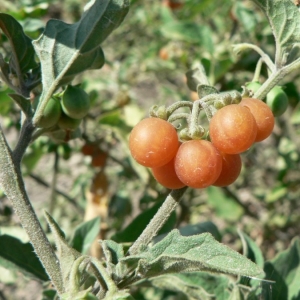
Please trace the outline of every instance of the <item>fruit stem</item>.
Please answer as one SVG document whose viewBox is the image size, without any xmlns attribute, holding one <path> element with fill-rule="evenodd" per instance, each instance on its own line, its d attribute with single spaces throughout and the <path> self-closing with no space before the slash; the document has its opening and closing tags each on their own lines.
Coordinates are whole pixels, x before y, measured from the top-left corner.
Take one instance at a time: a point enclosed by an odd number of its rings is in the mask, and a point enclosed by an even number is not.
<svg viewBox="0 0 300 300">
<path fill-rule="evenodd" d="M 143 232 L 133 244 L 128 251 L 130 255 L 134 255 L 138 253 L 142 245 L 148 245 L 157 234 L 158 232 L 168 219 L 170 215 L 175 209 L 180 201 L 182 196 L 188 187 L 183 187 L 183 188 L 171 191 L 162 205 L 152 219 Z"/>
<path fill-rule="evenodd" d="M 188 122 L 190 118 L 190 114 L 186 113 L 177 113 L 172 115 L 168 118 L 168 120 L 167 121 L 171 123 L 177 120 L 182 119 L 186 119 Z"/>
<path fill-rule="evenodd" d="M 243 51 L 247 49 L 251 49 L 255 51 L 260 55 L 264 62 L 271 71 L 274 72 L 276 69 L 275 65 L 269 56 L 259 47 L 255 45 L 248 43 L 243 43 L 239 44 L 233 45 L 235 53 L 236 52 Z"/>
<path fill-rule="evenodd" d="M 176 110 L 182 107 L 189 107 L 191 111 L 193 104 L 192 102 L 183 100 L 184 101 L 179 101 L 171 105 L 167 108 L 167 115 L 168 117 L 172 115 Z"/>
<path fill-rule="evenodd" d="M 260 75 L 262 66 L 263 60 L 264 59 L 260 58 L 257 63 L 256 65 L 255 72 L 253 77 L 252 82 L 258 82 L 259 80 Z"/>
</svg>

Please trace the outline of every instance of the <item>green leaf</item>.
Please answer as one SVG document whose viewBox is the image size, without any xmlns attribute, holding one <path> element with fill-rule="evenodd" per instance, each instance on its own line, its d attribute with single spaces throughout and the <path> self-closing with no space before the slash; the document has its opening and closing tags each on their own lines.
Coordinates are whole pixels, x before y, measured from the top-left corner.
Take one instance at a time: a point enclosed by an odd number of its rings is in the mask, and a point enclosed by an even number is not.
<svg viewBox="0 0 300 300">
<path fill-rule="evenodd" d="M 187 84 L 190 90 L 197 92 L 198 90 L 198 86 L 201 85 L 208 86 L 208 80 L 206 76 L 205 70 L 202 64 L 199 64 L 196 68 L 192 69 L 187 72 L 186 71 Z M 210 87 L 216 92 L 214 93 L 218 93 L 218 92 L 214 87 Z"/>
<path fill-rule="evenodd" d="M 218 242 L 208 233 L 186 237 L 181 236 L 178 230 L 174 230 L 161 241 L 137 255 L 130 256 L 120 260 L 120 264 L 126 266 L 129 271 L 136 268 L 135 272 L 142 278 L 149 278 L 165 274 L 172 273 L 207 271 L 232 274 L 233 275 L 240 275 L 248 277 L 258 276 L 264 271 L 244 256 L 222 244 Z"/>
<path fill-rule="evenodd" d="M 260 249 L 252 239 L 245 233 L 240 230 L 238 230 L 239 235 L 242 241 L 243 247 L 243 254 L 252 261 L 262 268 L 263 268 L 264 264 L 264 259 L 262 253 Z"/>
<path fill-rule="evenodd" d="M 18 70 L 24 73 L 37 66 L 34 56 L 35 56 L 35 52 L 31 42 L 31 39 L 27 36 L 25 34 L 21 25 L 11 16 L 7 14 L 0 13 L 0 27 L 5 35 L 9 39 L 12 50 L 12 56 L 10 60 L 10 66 L 18 75 Z"/>
<path fill-rule="evenodd" d="M 214 223 L 210 221 L 200 223 L 191 225 L 187 225 L 178 229 L 181 235 L 185 236 L 189 236 L 198 234 L 208 232 L 212 234 L 216 240 L 221 241 L 221 235 L 217 227 Z"/>
<path fill-rule="evenodd" d="M 40 261 L 36 255 L 32 246 L 30 243 L 23 243 L 18 239 L 8 235 L 0 235 L 0 265 L 8 269 L 20 271 L 26 275 L 32 276 L 43 281 L 49 281 L 48 276 Z"/>
<path fill-rule="evenodd" d="M 66 84 L 72 81 L 76 75 L 84 71 L 84 70 L 93 69 L 98 69 L 102 68 L 105 62 L 105 59 L 103 51 L 101 47 L 99 47 L 94 50 L 90 52 L 86 53 L 83 54 L 78 57 L 77 57 L 75 61 L 67 71 L 64 76 L 62 81 L 60 82 L 61 86 L 62 84 Z"/>
<path fill-rule="evenodd" d="M 217 94 L 220 92 L 217 89 L 212 86 L 201 84 L 197 86 L 197 91 L 199 98 L 200 99 L 208 95 L 213 94 Z"/>
<path fill-rule="evenodd" d="M 229 295 L 228 287 L 229 283 L 229 278 L 223 275 L 213 275 L 206 272 L 195 272 L 193 273 L 188 273 L 170 274 L 156 277 L 150 280 L 153 285 L 159 288 L 183 293 L 191 299 L 210 299 L 221 300 L 228 299 Z"/>
<path fill-rule="evenodd" d="M 104 254 L 106 258 L 106 261 L 108 261 L 115 265 L 119 262 L 119 260 L 125 256 L 124 254 L 124 250 L 122 245 L 115 242 L 111 240 L 105 240 L 101 242 Z"/>
<path fill-rule="evenodd" d="M 169 277 L 174 279 L 174 281 L 176 277 L 178 282 L 180 280 L 182 285 L 186 285 L 183 291 L 188 297 L 192 295 L 195 299 L 210 299 L 221 300 L 228 299 L 229 295 L 228 289 L 229 281 L 228 277 L 221 275 L 213 275 L 206 272 L 194 272 L 194 273 L 168 274 L 169 275 L 159 276 L 153 280 Z M 199 298 L 200 294 L 198 296 L 194 293 L 196 288 L 202 291 L 203 298 Z M 209 294 L 209 298 L 207 298 Z"/>
<path fill-rule="evenodd" d="M 29 99 L 27 99 L 24 97 L 18 94 L 9 94 L 9 97 L 15 101 L 27 117 L 27 118 L 31 118 L 33 113 L 32 112 L 31 104 Z"/>
<path fill-rule="evenodd" d="M 97 237 L 99 233 L 100 229 L 100 221 L 101 221 L 100 217 L 97 217 L 93 219 L 83 223 L 78 226 L 75 230 L 74 234 L 70 243 L 71 247 L 80 252 L 84 254 L 86 254 L 88 251 L 90 247 Z"/>
<path fill-rule="evenodd" d="M 278 300 L 282 299 L 293 300 L 300 298 L 300 287 L 299 283 L 300 273 L 300 238 L 298 237 L 292 241 L 292 243 L 288 250 L 279 253 L 273 260 L 266 262 L 264 270 L 266 274 L 266 279 L 270 280 L 274 280 L 276 282 L 273 286 L 273 293 L 272 300 Z"/>
<path fill-rule="evenodd" d="M 159 202 L 149 209 L 148 209 L 144 211 L 140 214 L 125 228 L 121 231 L 112 236 L 111 239 L 119 243 L 132 242 L 133 242 L 137 239 L 153 217 L 156 213 L 162 204 L 161 200 Z M 173 229 L 176 222 L 176 216 L 175 212 L 173 212 L 166 223 L 164 225 L 159 232 L 159 234 L 165 233 L 171 231 L 169 230 Z"/>
<path fill-rule="evenodd" d="M 97 57 L 99 57 L 100 45 L 114 29 L 118 27 L 128 12 L 129 4 L 129 0 L 96 0 L 90 2 L 80 20 L 74 24 L 67 24 L 62 21 L 53 19 L 48 22 L 42 36 L 33 42 L 34 47 L 41 63 L 42 73 L 42 79 L 44 91 L 47 95 L 53 93 L 65 75 L 69 78 L 68 69 L 72 74 L 85 70 L 90 67 L 94 68 L 99 62 Z M 89 61 L 90 65 L 85 64 Z M 79 61 L 82 65 L 77 64 Z"/>
<path fill-rule="evenodd" d="M 196 224 L 183 226 L 179 228 L 178 229 L 181 235 L 184 236 L 189 236 L 207 232 L 211 233 L 213 236 L 217 241 L 221 241 L 221 235 L 218 229 L 215 224 L 210 221 L 206 221 L 208 222 L 204 222 Z M 154 238 L 154 243 L 155 243 L 163 239 L 166 235 L 165 233 Z"/>
<path fill-rule="evenodd" d="M 220 188 L 211 186 L 206 189 L 208 196 L 208 202 L 214 209 L 217 215 L 222 218 L 229 221 L 237 221 L 243 215 L 244 211 L 242 207 L 238 204 L 230 197 L 226 195 L 225 194 Z"/>
<path fill-rule="evenodd" d="M 191 283 L 186 279 L 189 279 L 182 276 L 184 274 L 168 274 L 170 275 L 158 276 L 151 280 L 152 285 L 153 285 L 158 288 L 165 290 L 169 290 L 171 291 L 184 293 L 186 296 L 192 299 L 199 300 L 208 300 L 212 299 L 213 295 L 207 293 L 204 288 L 199 285 Z"/>
<path fill-rule="evenodd" d="M 11 91 L 7 89 L 5 90 L 1 90 L 0 93 L 0 114 L 3 115 L 7 115 L 10 111 L 13 104 L 10 97 L 8 95 L 8 91 Z"/>
<path fill-rule="evenodd" d="M 74 249 L 71 248 L 67 243 L 64 238 L 65 235 L 56 222 L 46 211 L 44 214 L 46 218 L 48 224 L 54 236 L 55 245 L 56 245 L 58 251 L 58 255 L 60 267 L 61 268 L 64 285 L 65 287 L 68 286 L 70 272 L 73 264 L 75 260 L 81 256 L 81 253 L 80 253 Z"/>
<path fill-rule="evenodd" d="M 276 51 L 275 62 L 277 66 L 282 66 L 287 63 L 291 63 L 294 58 L 298 59 L 300 52 L 300 29 L 299 25 L 300 21 L 300 16 L 299 11 L 297 7 L 292 1 L 288 0 L 253 0 L 263 11 L 266 15 L 268 19 L 272 29 L 275 38 L 276 46 Z"/>
</svg>

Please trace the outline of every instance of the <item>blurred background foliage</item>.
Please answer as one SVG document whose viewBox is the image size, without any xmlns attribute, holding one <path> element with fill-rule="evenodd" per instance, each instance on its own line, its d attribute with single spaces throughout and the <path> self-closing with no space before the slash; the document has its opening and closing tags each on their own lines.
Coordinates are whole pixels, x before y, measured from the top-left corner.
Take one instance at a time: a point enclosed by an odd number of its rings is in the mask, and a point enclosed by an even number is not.
<svg viewBox="0 0 300 300">
<path fill-rule="evenodd" d="M 71 235 L 75 226 L 98 215 L 102 216 L 100 238 L 112 238 L 119 242 L 132 242 L 147 224 L 168 191 L 156 183 L 147 169 L 137 165 L 129 155 L 127 141 L 131 128 L 146 115 L 152 105 L 169 105 L 179 100 L 192 101 L 195 95 L 188 88 L 185 82 L 185 73 L 200 62 L 204 66 L 211 84 L 221 91 L 238 90 L 253 78 L 258 55 L 250 51 L 237 56 L 232 53 L 232 44 L 244 42 L 256 44 L 274 58 L 274 41 L 270 26 L 261 11 L 250 1 L 169 0 L 132 0 L 130 10 L 124 22 L 102 45 L 107 62 L 101 70 L 87 72 L 75 79 L 74 83 L 81 83 L 90 96 L 92 107 L 82 126 L 82 137 L 67 144 L 56 144 L 46 137 L 39 138 L 28 150 L 23 161 L 23 170 L 31 199 L 41 218 L 41 210 L 46 209 L 57 219 L 67 236 Z M 204 190 L 188 190 L 175 214 L 171 217 L 163 232 L 176 227 L 182 228 L 186 235 L 202 232 L 205 225 L 220 241 L 241 252 L 242 244 L 236 229 L 246 232 L 261 250 L 265 259 L 272 259 L 281 251 L 288 248 L 292 239 L 300 233 L 300 137 L 299 75 L 295 74 L 281 82 L 290 100 L 288 111 L 276 120 L 275 132 L 267 140 L 256 145 L 242 155 L 243 163 L 242 173 L 236 183 L 226 188 L 211 187 Z M 41 34 L 48 18 L 56 18 L 72 24 L 80 18 L 84 3 L 78 0 L 51 1 L 39 0 L 1 0 L 0 11 L 14 16 L 22 25 L 27 35 L 35 39 Z M 16 141 L 20 118 L 20 112 L 7 95 L 7 86 L 0 85 L 0 117 L 12 146 Z M 27 241 L 9 203 L 1 194 L 0 211 L 1 234 L 7 233 Z M 33 299 L 20 292 L 25 285 L 30 286 L 31 282 L 19 282 L 17 273 L 0 273 L 3 290 L 0 294 L 0 299 Z M 179 295 L 156 289 L 147 289 L 136 292 L 135 299 L 186 299 Z M 0 33 L 0 50 L 4 57 L 9 55 L 9 47 L 6 37 Z M 260 79 L 262 83 L 267 77 L 267 70 L 263 67 Z"/>
</svg>

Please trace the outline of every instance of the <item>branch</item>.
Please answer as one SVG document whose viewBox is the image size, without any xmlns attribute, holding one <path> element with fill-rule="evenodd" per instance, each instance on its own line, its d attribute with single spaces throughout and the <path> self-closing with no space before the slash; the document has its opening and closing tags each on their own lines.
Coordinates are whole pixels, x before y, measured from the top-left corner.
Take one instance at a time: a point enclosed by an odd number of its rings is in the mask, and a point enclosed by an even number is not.
<svg viewBox="0 0 300 300">
<path fill-rule="evenodd" d="M 0 128 L 0 185 L 9 200 L 11 201 L 24 229 L 28 235 L 37 255 L 44 267 L 52 282 L 55 286 L 59 294 L 63 293 L 62 277 L 57 257 L 42 228 L 30 202 L 28 197 L 22 177 L 19 164 L 17 164 L 9 147 L 6 140 L 1 127 Z"/>
<path fill-rule="evenodd" d="M 130 255 L 134 255 L 138 253 L 141 245 L 148 245 L 168 219 L 170 215 L 174 210 L 177 206 L 187 188 L 185 187 L 177 190 L 172 190 L 160 208 L 149 223 L 143 232 L 133 244 L 128 251 Z"/>
</svg>

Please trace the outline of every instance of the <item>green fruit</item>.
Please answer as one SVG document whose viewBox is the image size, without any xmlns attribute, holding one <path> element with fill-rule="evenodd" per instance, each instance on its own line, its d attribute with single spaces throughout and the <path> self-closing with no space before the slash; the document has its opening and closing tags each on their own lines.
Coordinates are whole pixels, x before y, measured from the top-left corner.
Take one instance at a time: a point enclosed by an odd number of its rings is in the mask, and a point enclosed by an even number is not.
<svg viewBox="0 0 300 300">
<path fill-rule="evenodd" d="M 81 119 L 75 119 L 70 117 L 63 113 L 62 113 L 60 118 L 57 123 L 60 128 L 66 130 L 74 130 L 79 127 L 80 123 L 81 123 Z"/>
<path fill-rule="evenodd" d="M 252 91 L 253 94 L 262 86 L 261 83 L 254 81 L 256 82 L 250 82 L 246 84 L 246 88 L 251 91 Z"/>
<path fill-rule="evenodd" d="M 276 86 L 267 94 L 266 101 L 267 105 L 271 108 L 272 111 L 274 116 L 276 117 L 280 116 L 285 112 L 287 108 L 289 103 L 288 98 L 286 94 L 280 86 Z"/>
<path fill-rule="evenodd" d="M 88 94 L 82 89 L 78 87 L 69 85 L 63 94 L 61 103 L 63 112 L 68 116 L 74 119 L 81 119 L 86 116 L 89 110 L 90 106 L 90 102 Z"/>
<path fill-rule="evenodd" d="M 43 112 L 43 115 L 37 124 L 38 127 L 47 128 L 49 128 L 57 124 L 57 123 L 61 116 L 62 111 L 61 108 L 60 101 L 54 98 L 50 98 Z M 37 107 L 39 99 L 38 97 L 33 106 Z"/>
</svg>

